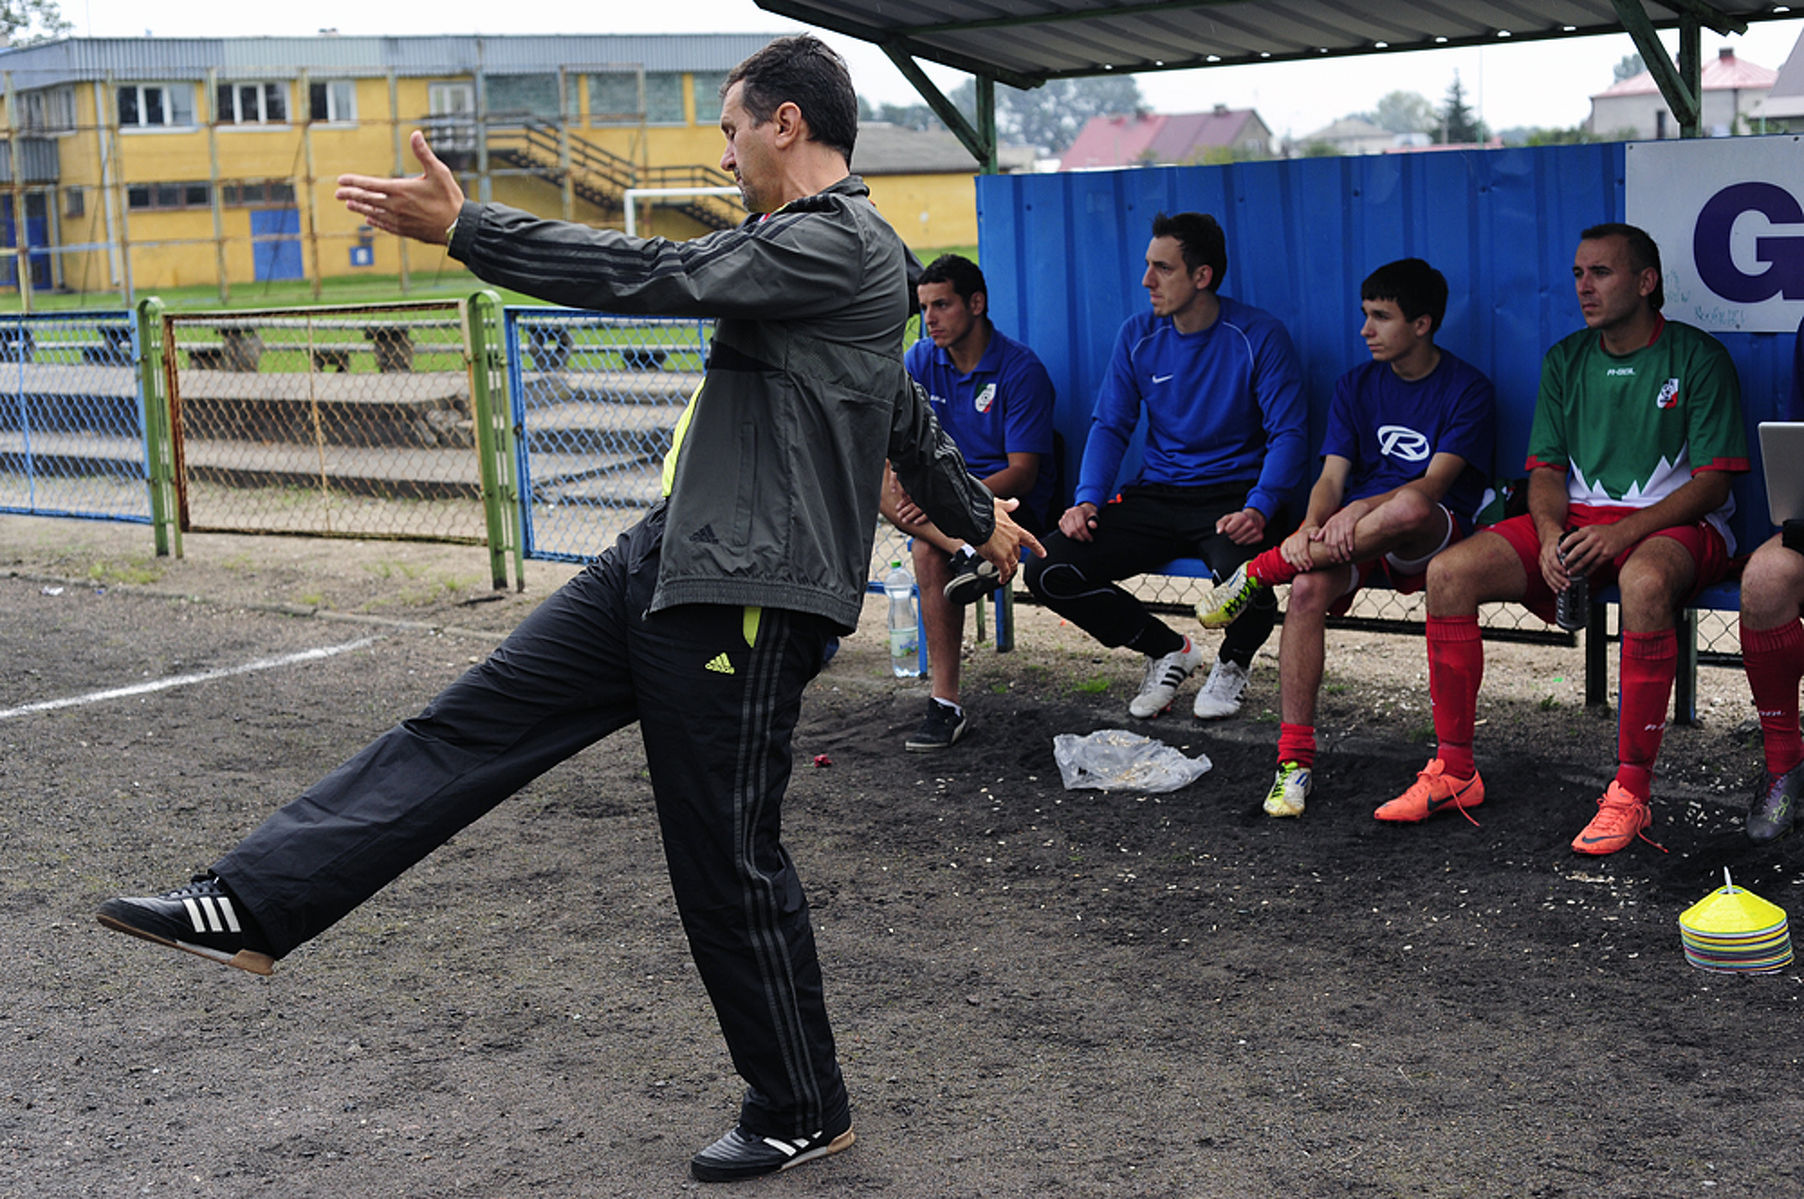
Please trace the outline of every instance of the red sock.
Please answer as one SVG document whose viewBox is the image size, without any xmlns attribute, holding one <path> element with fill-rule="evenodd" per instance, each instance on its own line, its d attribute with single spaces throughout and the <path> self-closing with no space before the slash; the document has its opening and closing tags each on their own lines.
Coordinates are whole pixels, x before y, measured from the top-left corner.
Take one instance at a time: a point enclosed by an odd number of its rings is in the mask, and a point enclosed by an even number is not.
<svg viewBox="0 0 1804 1199">
<path fill-rule="evenodd" d="M 1290 582 L 1301 572 L 1284 558 L 1278 547 L 1273 547 L 1257 555 L 1247 563 L 1247 573 L 1254 579 L 1269 586 L 1273 586 Z"/>
<path fill-rule="evenodd" d="M 1651 633 L 1623 632 L 1621 642 L 1617 783 L 1644 800 L 1650 797 L 1654 763 L 1662 741 L 1668 705 L 1677 668 L 1677 637 L 1674 629 Z"/>
<path fill-rule="evenodd" d="M 1744 665 L 1761 724 L 1767 771 L 1775 776 L 1785 773 L 1804 761 L 1804 740 L 1799 731 L 1799 684 L 1804 675 L 1804 625 L 1794 619 L 1769 630 L 1753 630 L 1743 621 L 1740 634 Z"/>
<path fill-rule="evenodd" d="M 1468 779 L 1476 773 L 1472 747 L 1476 716 L 1476 701 L 1483 674 L 1483 648 L 1477 616 L 1443 618 L 1430 615 L 1427 619 L 1427 643 L 1430 692 L 1434 728 L 1438 743 L 1437 756 L 1444 762 L 1447 775 Z"/>
<path fill-rule="evenodd" d="M 1301 725 L 1281 723 L 1277 754 L 1278 764 L 1293 760 L 1303 767 L 1313 768 L 1316 749 L 1314 725 Z"/>
</svg>

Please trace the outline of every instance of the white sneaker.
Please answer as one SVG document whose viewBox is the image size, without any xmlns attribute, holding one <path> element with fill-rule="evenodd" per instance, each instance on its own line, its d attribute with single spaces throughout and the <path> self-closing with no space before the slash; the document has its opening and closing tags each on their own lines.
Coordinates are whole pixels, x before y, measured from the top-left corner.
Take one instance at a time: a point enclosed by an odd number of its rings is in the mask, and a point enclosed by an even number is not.
<svg viewBox="0 0 1804 1199">
<path fill-rule="evenodd" d="M 1235 663 L 1218 659 L 1196 697 L 1193 711 L 1196 717 L 1202 719 L 1220 719 L 1236 715 L 1240 711 L 1242 697 L 1247 687 L 1249 678 L 1247 669 Z"/>
<path fill-rule="evenodd" d="M 1129 703 L 1129 711 L 1132 716 L 1143 719 L 1155 717 L 1170 707 L 1178 689 L 1200 666 L 1203 660 L 1203 653 L 1187 638 L 1181 649 L 1149 661 L 1139 692 Z"/>
<path fill-rule="evenodd" d="M 1295 817 L 1304 814 L 1307 799 L 1312 790 L 1312 770 L 1296 762 L 1288 760 L 1279 766 L 1272 785 L 1263 803 L 1265 813 L 1274 817 Z"/>
</svg>

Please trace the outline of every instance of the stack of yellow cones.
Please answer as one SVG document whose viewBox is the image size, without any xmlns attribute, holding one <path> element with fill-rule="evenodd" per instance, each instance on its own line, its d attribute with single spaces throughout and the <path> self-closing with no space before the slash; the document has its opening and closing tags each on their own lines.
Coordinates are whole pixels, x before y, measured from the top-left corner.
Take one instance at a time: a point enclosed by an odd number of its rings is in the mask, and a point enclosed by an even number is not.
<svg viewBox="0 0 1804 1199">
<path fill-rule="evenodd" d="M 1760 973 L 1778 971 L 1793 962 L 1786 911 L 1744 889 L 1735 886 L 1725 868 L 1724 885 L 1683 912 L 1679 918 L 1686 959 L 1701 970 L 1737 973 Z"/>
</svg>

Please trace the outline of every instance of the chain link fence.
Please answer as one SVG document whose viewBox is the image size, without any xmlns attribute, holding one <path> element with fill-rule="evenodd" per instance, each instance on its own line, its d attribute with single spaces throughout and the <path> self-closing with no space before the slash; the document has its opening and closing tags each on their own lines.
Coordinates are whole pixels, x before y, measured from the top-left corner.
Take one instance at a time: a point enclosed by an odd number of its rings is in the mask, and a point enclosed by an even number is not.
<svg viewBox="0 0 1804 1199">
<path fill-rule="evenodd" d="M 487 537 L 472 391 L 473 361 L 460 302 L 409 305 L 287 309 L 166 316 L 163 349 L 178 453 L 178 496 L 185 530 L 262 532 L 482 543 Z"/>
<path fill-rule="evenodd" d="M 710 321 L 631 317 L 548 308 L 518 307 L 506 310 L 507 363 L 517 436 L 526 557 L 548 560 L 586 561 L 602 552 L 661 495 L 661 469 L 681 413 L 701 383 L 712 326 Z M 891 561 L 909 562 L 906 538 L 888 522 L 880 522 L 873 547 L 869 578 L 878 589 Z"/>
<path fill-rule="evenodd" d="M 701 384 L 712 321 L 627 317 L 594 312 L 541 308 L 509 308 L 505 315 L 505 338 L 518 453 L 526 556 L 546 560 L 585 561 L 598 555 L 660 498 L 662 464 L 685 406 Z"/>
<path fill-rule="evenodd" d="M 144 408 L 136 366 L 136 320 L 130 311 L 107 311 L 0 317 L 0 512 L 150 522 L 151 514 Z"/>
</svg>

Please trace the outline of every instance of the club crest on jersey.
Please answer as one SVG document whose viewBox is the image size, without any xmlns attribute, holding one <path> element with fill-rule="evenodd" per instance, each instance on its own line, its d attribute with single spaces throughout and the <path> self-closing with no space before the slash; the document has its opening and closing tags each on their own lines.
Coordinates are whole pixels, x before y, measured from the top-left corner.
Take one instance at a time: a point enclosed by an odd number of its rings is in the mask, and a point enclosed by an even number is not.
<svg viewBox="0 0 1804 1199">
<path fill-rule="evenodd" d="M 974 400 L 975 410 L 979 413 L 987 413 L 994 403 L 997 387 L 996 383 L 992 382 L 985 385 L 977 394 Z"/>
<path fill-rule="evenodd" d="M 1656 407 L 1662 410 L 1670 409 L 1676 406 L 1679 396 L 1680 381 L 1676 378 L 1669 378 L 1662 386 L 1656 397 Z"/>
</svg>

